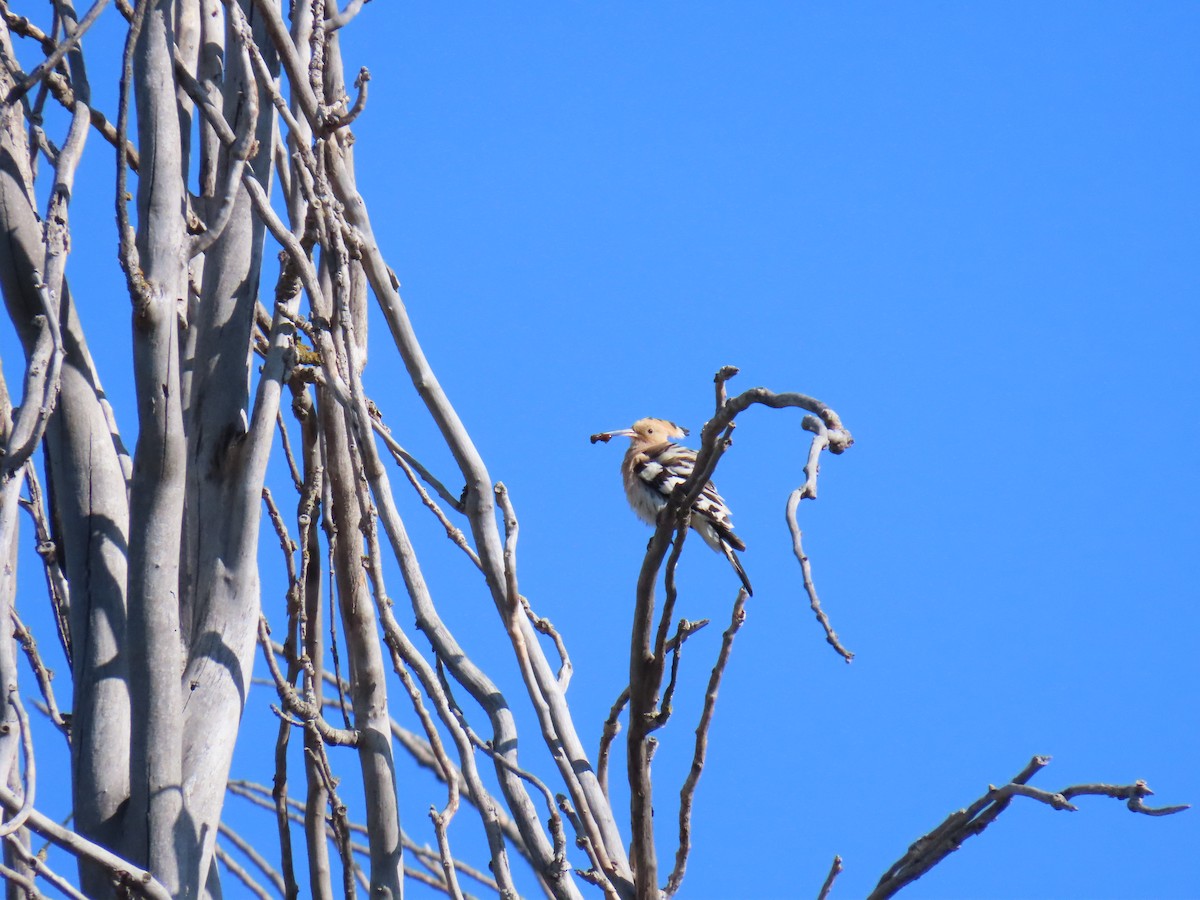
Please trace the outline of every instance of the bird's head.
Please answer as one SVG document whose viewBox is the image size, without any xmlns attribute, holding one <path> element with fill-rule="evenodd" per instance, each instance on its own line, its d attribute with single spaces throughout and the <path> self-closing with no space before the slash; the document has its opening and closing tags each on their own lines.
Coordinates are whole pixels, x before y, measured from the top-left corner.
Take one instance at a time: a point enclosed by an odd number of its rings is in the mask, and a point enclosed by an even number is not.
<svg viewBox="0 0 1200 900">
<path fill-rule="evenodd" d="M 606 442 L 615 437 L 629 437 L 635 445 L 651 445 L 667 442 L 674 438 L 682 438 L 688 434 L 688 430 L 670 421 L 656 418 L 643 418 L 635 422 L 630 428 L 598 433 L 591 436 L 591 443 Z"/>
</svg>

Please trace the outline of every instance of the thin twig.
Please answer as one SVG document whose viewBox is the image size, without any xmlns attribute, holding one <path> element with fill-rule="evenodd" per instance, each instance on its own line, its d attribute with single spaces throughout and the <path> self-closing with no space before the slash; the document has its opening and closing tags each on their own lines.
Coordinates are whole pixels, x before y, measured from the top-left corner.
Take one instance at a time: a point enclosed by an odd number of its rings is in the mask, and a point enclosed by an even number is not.
<svg viewBox="0 0 1200 900">
<path fill-rule="evenodd" d="M 1075 811 L 1076 807 L 1069 802 L 1072 797 L 1082 795 L 1098 795 L 1127 800 L 1127 807 L 1134 812 L 1150 815 L 1171 815 L 1187 809 L 1188 805 L 1151 808 L 1143 806 L 1142 799 L 1153 793 L 1143 780 L 1130 785 L 1088 784 L 1073 785 L 1055 793 L 1027 786 L 1028 780 L 1050 762 L 1050 756 L 1035 756 L 1026 767 L 1007 784 L 1000 787 L 990 786 L 985 794 L 968 807 L 950 814 L 942 823 L 912 844 L 906 853 L 884 873 L 868 900 L 884 900 L 919 878 L 960 847 L 964 841 L 983 832 L 1009 805 L 1013 797 L 1022 796 L 1038 801 L 1056 810 Z"/>
<path fill-rule="evenodd" d="M 384 442 L 390 452 L 395 457 L 398 464 L 403 463 L 419 476 L 421 480 L 433 488 L 438 495 L 457 512 L 462 513 L 466 511 L 460 499 L 455 497 L 424 465 L 398 443 L 392 435 L 390 429 L 382 422 L 382 417 L 372 416 L 373 429 Z"/>
<path fill-rule="evenodd" d="M 96 20 L 107 4 L 107 0 L 97 0 L 67 39 L 60 42 L 41 64 L 21 82 L 10 91 L 5 101 L 9 104 L 15 103 L 47 74 L 55 68 L 67 54 L 77 45 L 84 34 Z"/>
<path fill-rule="evenodd" d="M 50 868 L 44 858 L 44 851 L 36 853 L 31 852 L 25 845 L 18 834 L 8 836 L 6 845 L 11 851 L 20 857 L 22 862 L 35 872 L 37 876 L 46 880 L 70 900 L 89 900 L 86 896 L 81 892 L 67 879 Z M 34 896 L 41 897 L 40 893 Z"/>
<path fill-rule="evenodd" d="M 835 855 L 828 874 L 818 894 L 817 900 L 827 900 L 836 878 L 843 870 L 843 865 L 841 855 Z"/>
<path fill-rule="evenodd" d="M 277 414 L 277 424 L 281 439 L 281 444 L 287 465 L 297 492 L 302 492 L 304 483 L 292 451 L 290 439 L 281 410 Z"/>
<path fill-rule="evenodd" d="M 630 694 L 629 688 L 627 685 L 611 707 L 609 714 L 604 723 L 597 758 L 597 775 L 605 795 L 608 796 L 608 773 L 611 744 L 620 731 L 619 716 L 629 702 Z M 691 623 L 694 627 L 676 635 L 666 645 L 666 652 L 674 652 L 680 643 L 710 623 L 707 618 Z"/>
<path fill-rule="evenodd" d="M 60 562 L 57 544 L 48 525 L 41 486 L 33 460 L 26 462 L 25 474 L 29 499 L 21 504 L 32 518 L 37 542 L 36 551 L 45 569 L 50 598 L 54 613 L 57 633 L 69 667 L 73 667 L 73 657 L 70 633 L 70 599 L 69 586 Z"/>
<path fill-rule="evenodd" d="M 219 823 L 219 833 L 249 859 L 268 879 L 279 893 L 286 895 L 286 888 L 283 876 L 273 868 L 267 860 L 258 852 L 254 846 L 225 823 Z"/>
<path fill-rule="evenodd" d="M 12 634 L 21 645 L 32 669 L 45 702 L 46 715 L 60 732 L 70 740 L 70 726 L 64 718 L 59 709 L 52 686 L 53 673 L 47 669 L 40 656 L 34 636 L 26 627 L 14 609 L 10 611 L 14 629 Z"/>
<path fill-rule="evenodd" d="M 118 886 L 155 900 L 170 900 L 171 895 L 150 873 L 135 866 L 108 850 L 33 810 L 26 821 L 29 828 L 76 857 L 88 860 L 109 870 Z M 5 787 L 0 784 L 0 803 L 7 809 L 14 812 L 21 807 L 21 801 Z"/>
<path fill-rule="evenodd" d="M 23 827 L 33 813 L 36 788 L 36 761 L 32 741 L 32 736 L 27 715 L 21 700 L 17 686 L 14 684 L 9 687 L 8 698 L 13 708 L 20 733 L 22 753 L 24 760 L 24 781 L 20 806 L 7 820 L 0 824 L 0 837 L 6 837 L 13 834 Z"/>
<path fill-rule="evenodd" d="M 136 5 L 124 48 L 119 92 L 116 147 L 118 151 L 116 196 L 115 196 L 118 227 L 118 256 L 135 310 L 138 314 L 150 302 L 148 285 L 141 270 L 135 239 L 135 233 L 130 221 L 128 208 L 127 175 L 123 149 L 127 142 L 130 93 L 133 86 L 133 56 L 150 2 L 146 0 L 140 0 Z"/>
<path fill-rule="evenodd" d="M 271 894 L 251 876 L 249 872 L 227 853 L 219 843 L 214 848 L 215 857 L 256 897 L 260 900 L 271 900 Z"/>
<path fill-rule="evenodd" d="M 259 641 L 278 694 L 287 712 L 294 714 L 302 723 L 315 729 L 325 743 L 338 746 L 357 746 L 359 739 L 359 731 L 352 729 L 340 729 L 330 724 L 323 716 L 320 708 L 303 699 L 296 690 L 286 679 L 276 663 L 271 647 L 269 626 L 264 616 L 260 617 L 259 630 Z"/>
<path fill-rule="evenodd" d="M 841 643 L 821 605 L 813 579 L 809 557 L 804 552 L 802 544 L 802 533 L 797 522 L 797 508 L 803 494 L 803 487 L 790 492 L 785 511 L 788 526 L 791 534 L 794 552 L 801 568 L 804 586 L 810 601 L 810 607 L 824 630 L 827 641 L 848 664 L 854 659 L 854 653 L 846 649 Z"/>
<path fill-rule="evenodd" d="M 675 693 L 682 646 L 687 637 L 708 623 L 708 619 L 692 622 L 686 619 L 682 619 L 678 623 L 676 633 L 667 644 L 663 652 L 671 654 L 671 663 L 669 679 L 661 701 L 659 711 L 655 718 L 655 727 L 660 728 L 666 725 L 671 715 L 673 699 Z"/>
<path fill-rule="evenodd" d="M 550 637 L 554 643 L 560 659 L 560 667 L 557 673 L 557 678 L 560 690 L 565 693 L 568 688 L 573 672 L 573 665 L 563 639 L 549 619 L 538 615 L 534 612 L 528 600 L 524 595 L 520 595 L 519 599 L 528 620 L 539 633 Z"/>
<path fill-rule="evenodd" d="M 730 624 L 722 635 L 722 643 L 708 683 L 701 718 L 696 730 L 696 740 L 691 766 L 680 793 L 679 828 L 679 844 L 675 858 L 675 864 L 664 890 L 665 896 L 669 898 L 677 892 L 683 880 L 691 847 L 691 816 L 695 792 L 705 763 L 709 733 L 721 680 L 728 662 L 735 637 L 745 620 L 745 605 L 748 595 L 743 587 L 738 594 L 733 607 Z"/>
<path fill-rule="evenodd" d="M 349 125 L 360 115 L 365 108 L 368 90 L 367 85 L 370 80 L 370 73 L 366 67 L 362 67 L 354 82 L 358 95 L 351 109 L 344 114 L 328 116 L 325 121 L 325 132 L 331 132 Z"/>
<path fill-rule="evenodd" d="M 417 476 L 432 486 L 457 512 L 462 512 L 461 503 L 451 496 L 446 488 L 413 457 L 396 442 L 382 422 L 373 416 L 372 421 L 375 432 L 379 435 L 410 483 L 417 492 L 423 504 L 430 509 L 446 531 L 448 537 L 467 554 L 477 568 L 481 567 L 479 557 L 468 542 L 463 531 L 453 524 L 421 484 Z"/>
<path fill-rule="evenodd" d="M 331 813 L 330 821 L 343 869 L 343 887 L 348 900 L 353 900 L 356 894 L 354 883 L 353 872 L 357 867 L 352 857 L 349 823 L 346 807 L 336 792 L 337 780 L 333 775 L 324 745 L 315 729 L 310 727 L 310 734 L 317 738 L 314 749 L 306 746 L 305 755 L 315 763 L 318 776 L 329 799 L 329 806 Z"/>
<path fill-rule="evenodd" d="M 336 12 L 336 5 L 334 5 L 335 12 L 324 21 L 324 28 L 328 33 L 343 28 L 353 20 L 358 14 L 367 0 L 351 0 L 344 9 Z"/>
</svg>

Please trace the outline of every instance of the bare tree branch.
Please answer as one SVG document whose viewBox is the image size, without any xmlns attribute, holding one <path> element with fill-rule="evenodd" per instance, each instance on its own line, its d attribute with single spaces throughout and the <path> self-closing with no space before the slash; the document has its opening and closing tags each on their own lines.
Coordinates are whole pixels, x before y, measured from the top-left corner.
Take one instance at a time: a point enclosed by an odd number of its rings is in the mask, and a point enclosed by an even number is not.
<svg viewBox="0 0 1200 900">
<path fill-rule="evenodd" d="M 141 896 L 157 900 L 170 900 L 170 892 L 146 871 L 128 863 L 119 856 L 67 829 L 33 809 L 28 815 L 27 824 L 31 829 L 73 855 L 88 859 L 108 869 L 121 885 Z M 0 802 L 8 811 L 17 811 L 22 803 L 5 788 L 0 787 Z"/>
<path fill-rule="evenodd" d="M 69 739 L 70 735 L 70 728 L 60 711 L 51 684 L 52 673 L 45 666 L 38 651 L 36 640 L 13 609 L 11 615 L 15 637 L 19 641 L 33 671 L 45 703 L 47 716 L 59 731 Z"/>
<path fill-rule="evenodd" d="M 276 871 L 255 847 L 227 825 L 223 823 L 220 826 L 220 834 L 249 859 L 255 866 L 272 884 L 278 893 L 286 895 L 286 888 L 283 877 Z"/>
<path fill-rule="evenodd" d="M 96 20 L 107 4 L 107 0 L 95 0 L 92 7 L 67 38 L 56 46 L 42 63 L 23 81 L 10 90 L 6 99 L 6 103 L 15 103 L 31 88 L 56 67 L 69 52 L 77 46 L 83 35 Z"/>
<path fill-rule="evenodd" d="M 63 350 L 59 324 L 59 316 L 49 290 L 36 270 L 33 274 L 34 289 L 42 301 L 44 314 L 34 317 L 33 324 L 38 333 L 32 350 L 27 361 L 24 388 L 25 401 L 15 417 L 5 450 L 3 472 L 5 478 L 9 478 L 29 459 L 42 437 L 57 398 Z"/>
<path fill-rule="evenodd" d="M 627 739 L 627 765 L 631 797 L 632 857 L 637 874 L 638 900 L 657 900 L 657 862 L 654 841 L 650 755 L 653 749 L 649 737 L 665 666 L 664 649 L 666 631 L 674 601 L 674 566 L 677 562 L 691 506 L 711 478 L 716 465 L 729 445 L 736 416 L 756 403 L 773 408 L 797 407 L 818 415 L 825 428 L 821 447 L 837 454 L 845 451 L 854 441 L 834 411 L 816 399 L 799 393 L 775 393 L 764 388 L 753 388 L 733 398 L 727 398 L 724 383 L 738 371 L 727 365 L 715 374 L 717 410 L 702 430 L 700 447 L 689 479 L 676 488 L 661 512 L 639 573 L 630 649 L 630 724 Z M 669 546 L 674 546 L 672 560 L 667 563 L 667 596 L 654 645 L 649 642 L 654 620 L 654 589 Z M 595 435 L 592 441 L 607 440 L 609 435 Z"/>
<path fill-rule="evenodd" d="M 351 22 L 359 13 L 364 5 L 369 0 L 350 0 L 344 9 L 339 12 L 334 6 L 335 12 L 325 20 L 324 26 L 327 31 L 331 31 L 343 28 Z"/>
<path fill-rule="evenodd" d="M 610 708 L 610 712 L 603 725 L 602 735 L 597 756 L 597 770 L 600 782 L 607 797 L 608 791 L 608 762 L 612 742 L 620 731 L 619 716 L 629 702 L 630 692 L 627 686 Z M 665 646 L 665 651 L 676 654 L 680 644 L 697 631 L 710 623 L 708 619 L 691 622 L 686 629 L 681 626 L 677 633 Z"/>
<path fill-rule="evenodd" d="M 738 594 L 733 607 L 730 624 L 722 635 L 722 643 L 707 686 L 701 718 L 695 732 L 696 737 L 692 763 L 680 793 L 679 830 L 679 844 L 676 853 L 674 866 L 663 892 L 668 897 L 673 896 L 682 884 L 691 847 L 691 818 L 695 792 L 706 760 L 708 737 L 714 712 L 719 686 L 729 659 L 734 639 L 745 620 L 745 605 L 748 595 L 743 587 Z"/>
<path fill-rule="evenodd" d="M 907 853 L 889 868 L 870 895 L 870 900 L 883 900 L 919 878 L 961 846 L 964 841 L 983 832 L 1009 805 L 1014 796 L 1024 796 L 1043 803 L 1055 809 L 1073 811 L 1077 809 L 1069 800 L 1077 795 L 1100 795 L 1126 800 L 1130 811 L 1153 815 L 1171 815 L 1187 809 L 1187 805 L 1153 808 L 1145 808 L 1141 800 L 1152 793 L 1143 781 L 1123 786 L 1096 784 L 1073 785 L 1058 792 L 1050 792 L 1030 787 L 1027 782 L 1051 761 L 1049 756 L 1035 756 L 1026 767 L 1007 784 L 1000 787 L 990 786 L 987 792 L 970 806 L 952 813 L 938 826 L 912 844 Z"/>
<path fill-rule="evenodd" d="M 32 853 L 16 835 L 10 835 L 7 841 L 6 848 L 16 854 L 27 867 L 39 877 L 43 878 L 70 900 L 88 900 L 87 896 L 78 890 L 63 876 L 51 869 L 46 863 L 41 853 Z M 35 896 L 40 896 L 36 891 L 35 885 Z"/>
<path fill-rule="evenodd" d="M 70 596 L 69 585 L 60 563 L 58 546 L 52 535 L 46 519 L 41 486 L 34 465 L 26 463 L 25 476 L 29 499 L 21 504 L 32 518 L 37 542 L 36 550 L 45 570 L 48 590 L 53 608 L 58 639 L 69 665 L 73 663 L 73 654 L 70 639 Z"/>
<path fill-rule="evenodd" d="M 17 687 L 14 682 L 8 688 L 8 702 L 13 707 L 20 736 L 22 756 L 24 763 L 24 782 L 21 792 L 21 805 L 7 820 L 0 824 L 0 838 L 11 836 L 22 827 L 32 814 L 36 790 L 36 758 L 34 752 L 28 718 L 21 701 Z"/>
<path fill-rule="evenodd" d="M 835 856 L 831 865 L 830 870 L 819 892 L 817 900 L 826 900 L 831 892 L 836 877 L 843 871 L 842 856 Z"/>
<path fill-rule="evenodd" d="M 38 897 L 39 893 L 33 879 L 7 866 L 0 864 L 0 878 L 2 878 L 11 885 L 15 885 L 23 889 L 27 897 Z"/>
<path fill-rule="evenodd" d="M 853 661 L 854 653 L 846 649 L 841 643 L 821 605 L 812 576 L 809 557 L 805 554 L 802 545 L 802 534 L 797 521 L 797 507 L 804 494 L 804 488 L 793 490 L 788 498 L 785 514 L 793 544 L 793 551 L 801 567 L 804 585 L 813 611 L 825 632 L 826 640 L 847 663 Z"/>
<path fill-rule="evenodd" d="M 215 849 L 215 856 L 238 880 L 248 891 L 261 900 L 270 900 L 272 895 L 262 887 L 244 867 L 233 858 L 218 844 Z"/>
</svg>

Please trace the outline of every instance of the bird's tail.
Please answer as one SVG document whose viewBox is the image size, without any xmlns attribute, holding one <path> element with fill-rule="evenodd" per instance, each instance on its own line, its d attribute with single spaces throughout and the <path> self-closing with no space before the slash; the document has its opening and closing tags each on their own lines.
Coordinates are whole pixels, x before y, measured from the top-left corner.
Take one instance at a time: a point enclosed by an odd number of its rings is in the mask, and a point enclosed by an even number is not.
<svg viewBox="0 0 1200 900">
<path fill-rule="evenodd" d="M 721 546 L 722 549 L 741 581 L 745 589 L 748 596 L 753 596 L 753 591 L 749 579 L 738 557 L 732 548 L 727 542 L 722 541 Z"/>
</svg>

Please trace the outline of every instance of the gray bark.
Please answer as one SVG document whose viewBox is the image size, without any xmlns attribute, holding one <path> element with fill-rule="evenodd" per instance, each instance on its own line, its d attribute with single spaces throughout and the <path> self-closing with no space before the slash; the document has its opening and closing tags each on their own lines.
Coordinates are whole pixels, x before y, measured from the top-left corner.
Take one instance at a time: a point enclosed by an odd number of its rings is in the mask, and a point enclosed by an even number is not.
<svg viewBox="0 0 1200 900">
<path fill-rule="evenodd" d="M 116 126 L 91 105 L 82 32 L 99 11 L 78 21 L 68 0 L 55 0 L 62 22 L 46 31 L 0 7 L 0 146 L 0 288 L 25 356 L 24 399 L 14 419 L 0 409 L 0 697 L 0 800 L 6 820 L 41 834 L 79 859 L 79 885 L 86 896 L 221 897 L 225 798 L 233 756 L 259 644 L 267 655 L 281 719 L 272 789 L 254 792 L 276 816 L 281 875 L 259 856 L 257 872 L 234 863 L 238 890 L 331 898 L 364 884 L 371 897 L 401 899 L 410 874 L 457 898 L 472 878 L 508 899 L 525 877 L 558 899 L 581 897 L 588 882 L 609 900 L 658 896 L 649 734 L 664 722 L 660 703 L 667 611 L 654 631 L 654 586 L 671 525 L 662 523 L 642 579 L 631 659 L 629 773 L 635 798 L 630 817 L 618 816 L 583 744 L 559 674 L 540 639 L 549 627 L 563 672 L 571 671 L 565 646 L 518 589 L 516 515 L 426 358 L 355 179 L 354 120 L 366 108 L 368 72 L 346 84 L 339 29 L 356 25 L 364 3 L 300 2 L 283 11 L 278 0 L 141 0 L 131 11 Z M 68 830 L 34 809 L 23 768 L 16 646 L 6 625 L 14 605 L 17 514 L 26 461 L 38 446 L 50 493 L 53 547 L 38 550 L 61 566 L 72 696 L 70 744 L 74 822 Z M 116 147 L 118 255 L 128 285 L 138 438 L 132 461 L 124 450 L 75 303 L 113 303 L 113 298 L 73 295 L 66 279 L 74 172 L 90 126 Z M 520 696 L 506 696 L 446 625 L 391 477 L 392 462 L 481 579 L 476 596 L 452 599 L 480 604 L 521 675 Z M 371 337 L 371 354 L 396 353 L 411 377 L 413 395 L 455 463 L 453 485 L 445 485 L 397 442 L 364 384 L 369 303 L 377 303 L 388 329 Z M 415 761 L 446 783 L 431 812 L 436 851 L 403 830 L 398 799 Z M 275 503 L 279 486 L 265 492 L 286 390 L 300 441 L 287 460 L 300 501 Z M 467 811 L 487 840 L 487 862 L 472 868 L 456 858 L 450 822 Z M 63 65 L 43 65 L 21 99 L 10 92 L 22 80 L 8 28 Z M 259 550 L 265 496 L 283 557 L 284 591 Z M 58 150 L 44 133 L 40 105 L 52 96 L 72 118 Z M 393 746 L 401 706 L 415 710 L 425 738 Z M 385 573 L 398 569 L 417 630 L 395 612 Z M 348 767 L 362 784 L 366 808 L 347 809 L 336 790 Z M 269 240 L 282 252 L 274 298 L 260 291 Z M 54 179 L 43 222 L 33 199 L 42 158 Z M 289 772 L 289 745 L 295 728 L 302 729 L 304 772 Z M 849 446 L 828 418 L 819 451 Z M 348 699 L 345 722 L 326 719 L 335 691 Z M 20 869 L 10 894 L 41 874 L 12 855 Z M 683 878 L 688 847 L 683 836 L 669 891 Z M 553 762 L 541 772 L 525 767 L 544 750 Z M 493 766 L 500 793 L 489 793 L 482 766 Z M 351 855 L 364 825 L 367 861 Z"/>
</svg>

